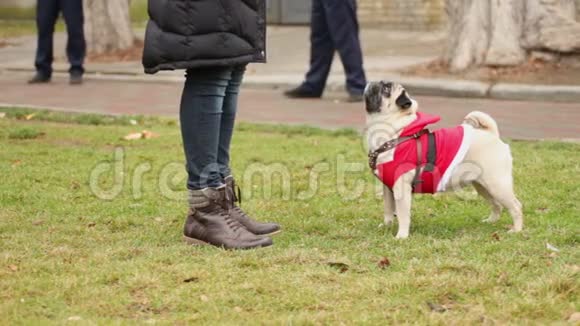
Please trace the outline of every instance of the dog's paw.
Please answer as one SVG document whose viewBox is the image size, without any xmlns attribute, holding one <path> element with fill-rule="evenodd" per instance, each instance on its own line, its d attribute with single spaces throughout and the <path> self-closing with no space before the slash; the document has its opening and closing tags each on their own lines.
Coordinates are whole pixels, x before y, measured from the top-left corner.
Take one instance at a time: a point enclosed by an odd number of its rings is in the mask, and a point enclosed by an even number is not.
<svg viewBox="0 0 580 326">
<path fill-rule="evenodd" d="M 383 226 L 387 227 L 391 226 L 394 222 L 394 216 L 384 216 L 384 219 Z"/>
<path fill-rule="evenodd" d="M 396 238 L 397 239 L 407 239 L 409 235 L 404 233 L 397 233 Z"/>
<path fill-rule="evenodd" d="M 499 219 L 500 218 L 489 217 L 482 220 L 483 223 L 494 223 L 498 221 Z"/>
<path fill-rule="evenodd" d="M 509 229 L 507 233 L 518 233 L 522 231 L 521 227 L 520 229 L 513 228 L 513 227 Z"/>
</svg>

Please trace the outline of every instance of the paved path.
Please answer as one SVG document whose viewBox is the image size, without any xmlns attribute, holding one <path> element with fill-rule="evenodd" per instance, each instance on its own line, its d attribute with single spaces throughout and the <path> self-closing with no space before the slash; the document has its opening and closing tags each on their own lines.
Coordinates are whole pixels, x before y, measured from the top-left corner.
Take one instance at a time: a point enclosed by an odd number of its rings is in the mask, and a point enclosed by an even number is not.
<svg viewBox="0 0 580 326">
<path fill-rule="evenodd" d="M 44 85 L 25 85 L 27 74 L 11 72 L 5 72 L 0 75 L 0 103 L 47 107 L 68 111 L 95 112 L 113 114 L 147 114 L 169 116 L 177 116 L 182 85 L 178 83 L 133 83 L 90 80 L 81 86 L 69 86 L 66 78 L 56 76 L 52 84 Z M 483 99 L 466 99 L 418 96 L 417 98 L 423 111 L 442 115 L 442 126 L 449 126 L 459 123 L 466 114 L 473 110 L 481 110 L 489 113 L 497 120 L 503 136 L 518 139 L 580 139 L 580 105 L 576 103 L 564 103 L 509 101 L 503 101 Z M 361 130 L 364 126 L 364 112 L 362 104 L 343 103 L 344 94 L 338 93 L 331 94 L 320 100 L 291 100 L 284 98 L 279 90 L 251 89 L 245 88 L 241 94 L 239 117 L 240 121 L 292 124 L 303 124 L 327 128 L 351 127 Z"/>
<path fill-rule="evenodd" d="M 366 28 L 361 29 L 361 40 L 364 56 L 364 66 L 368 80 L 396 80 L 403 83 L 416 94 L 476 98 L 487 98 L 543 101 L 580 102 L 580 86 L 575 84 L 569 85 L 506 84 L 443 78 L 437 79 L 401 75 L 402 70 L 418 64 L 432 61 L 441 55 L 446 37 L 444 31 L 390 31 L 383 28 Z M 301 83 L 308 66 L 310 53 L 309 28 L 302 26 L 269 26 L 267 36 L 267 50 L 268 64 L 252 64 L 247 67 L 245 84 L 256 87 L 288 87 Z M 87 75 L 97 78 L 115 80 L 122 79 L 136 81 L 144 80 L 161 82 L 170 81 L 182 81 L 184 71 L 163 71 L 153 76 L 144 74 L 140 59 L 126 62 L 86 62 Z M 33 63 L 36 46 L 36 36 L 30 35 L 8 40 L 9 45 L 0 49 L 0 71 L 16 71 L 32 73 L 34 69 Z M 345 87 L 345 77 L 342 65 L 337 54 L 327 81 L 327 89 L 334 91 L 342 91 Z M 56 59 L 54 66 L 56 72 L 65 72 L 69 70 L 65 57 L 66 34 L 56 33 L 54 50 Z M 142 37 L 144 33 L 143 29 L 134 31 L 138 37 Z"/>
<path fill-rule="evenodd" d="M 364 63 L 365 69 L 370 76 L 380 75 L 420 63 L 431 61 L 441 53 L 445 34 L 439 31 L 427 32 L 386 31 L 378 28 L 364 28 L 361 32 L 361 41 L 365 58 Z M 294 79 L 299 82 L 308 68 L 310 47 L 309 38 L 309 28 L 302 26 L 273 26 L 268 26 L 267 39 L 268 63 L 252 65 L 247 70 L 247 76 L 266 76 L 276 75 Z M 36 46 L 36 36 L 31 35 L 9 40 L 10 46 L 0 49 L 0 69 L 34 69 L 34 57 Z M 129 62 L 103 63 L 87 62 L 85 67 L 89 73 L 96 72 L 114 74 L 143 75 L 143 70 L 140 60 Z M 54 49 L 56 61 L 54 67 L 56 71 L 68 71 L 65 52 L 66 38 L 65 33 L 55 33 Z M 344 82 L 343 68 L 340 59 L 336 55 L 329 79 Z M 163 72 L 155 76 L 183 76 L 182 70 L 174 72 Z M 144 30 L 135 30 L 137 37 L 143 38 Z M 408 42 L 409 38 L 415 42 Z"/>
</svg>

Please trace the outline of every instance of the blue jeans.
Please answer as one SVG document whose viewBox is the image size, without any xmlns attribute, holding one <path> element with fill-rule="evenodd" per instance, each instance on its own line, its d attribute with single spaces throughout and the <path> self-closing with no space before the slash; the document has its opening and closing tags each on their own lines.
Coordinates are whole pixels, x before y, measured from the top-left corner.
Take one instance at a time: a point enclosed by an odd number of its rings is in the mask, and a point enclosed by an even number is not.
<svg viewBox="0 0 580 326">
<path fill-rule="evenodd" d="M 224 184 L 224 178 L 232 173 L 229 167 L 230 158 L 229 151 L 237 108 L 239 90 L 245 70 L 245 65 L 233 67 L 214 67 L 191 69 L 187 70 L 185 84 L 182 95 L 180 109 L 180 120 L 188 177 L 187 185 L 188 189 L 196 190 L 208 187 L 218 187 Z"/>
<path fill-rule="evenodd" d="M 84 74 L 83 64 L 86 52 L 86 46 L 83 29 L 84 21 L 82 0 L 37 0 L 36 19 L 38 34 L 38 40 L 35 61 L 35 66 L 38 73 L 43 76 L 50 78 L 52 74 L 53 50 L 53 37 L 55 25 L 60 12 L 62 12 L 66 25 L 68 37 L 66 49 L 67 56 L 70 63 L 70 68 L 69 72 L 72 74 Z"/>
</svg>

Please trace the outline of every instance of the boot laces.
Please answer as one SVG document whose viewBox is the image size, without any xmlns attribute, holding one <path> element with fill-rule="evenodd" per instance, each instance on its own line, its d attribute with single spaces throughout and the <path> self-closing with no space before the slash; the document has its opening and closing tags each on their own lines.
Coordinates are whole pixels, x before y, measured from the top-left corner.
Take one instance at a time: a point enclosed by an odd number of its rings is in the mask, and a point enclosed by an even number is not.
<svg viewBox="0 0 580 326">
<path fill-rule="evenodd" d="M 241 222 L 240 224 L 237 220 L 230 218 L 232 217 L 228 214 L 225 213 L 221 216 L 224 216 L 226 223 L 233 231 L 236 231 L 242 227 Z"/>
<path fill-rule="evenodd" d="M 233 196 L 232 194 L 233 199 L 232 206 L 232 210 L 234 211 L 240 216 L 245 219 L 249 219 L 248 215 L 241 209 L 242 197 L 241 188 L 234 183 L 233 192 L 232 190 Z"/>
<path fill-rule="evenodd" d="M 232 218 L 231 217 L 227 209 L 224 209 L 219 202 L 216 202 L 216 213 L 217 213 L 222 217 L 223 217 L 226 222 L 226 224 L 231 230 L 235 232 L 244 226 L 240 223 L 236 220 Z M 225 200 L 226 202 L 228 201 L 227 194 L 226 192 L 226 196 Z"/>
</svg>

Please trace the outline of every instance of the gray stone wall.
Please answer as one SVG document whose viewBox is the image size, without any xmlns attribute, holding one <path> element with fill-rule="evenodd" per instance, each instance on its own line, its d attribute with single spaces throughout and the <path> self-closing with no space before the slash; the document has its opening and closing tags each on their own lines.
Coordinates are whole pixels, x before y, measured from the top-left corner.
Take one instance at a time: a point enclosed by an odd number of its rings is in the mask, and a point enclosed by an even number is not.
<svg viewBox="0 0 580 326">
<path fill-rule="evenodd" d="M 428 30 L 445 28 L 446 23 L 445 0 L 358 0 L 359 19 L 362 25 L 377 25 L 399 30 Z M 580 21 L 580 0 L 576 0 L 577 4 L 577 20 Z"/>
<path fill-rule="evenodd" d="M 446 23 L 445 5 L 443 0 L 358 0 L 358 13 L 361 24 L 368 25 L 378 25 L 393 29 L 402 30 L 426 30 L 443 28 Z"/>
</svg>

